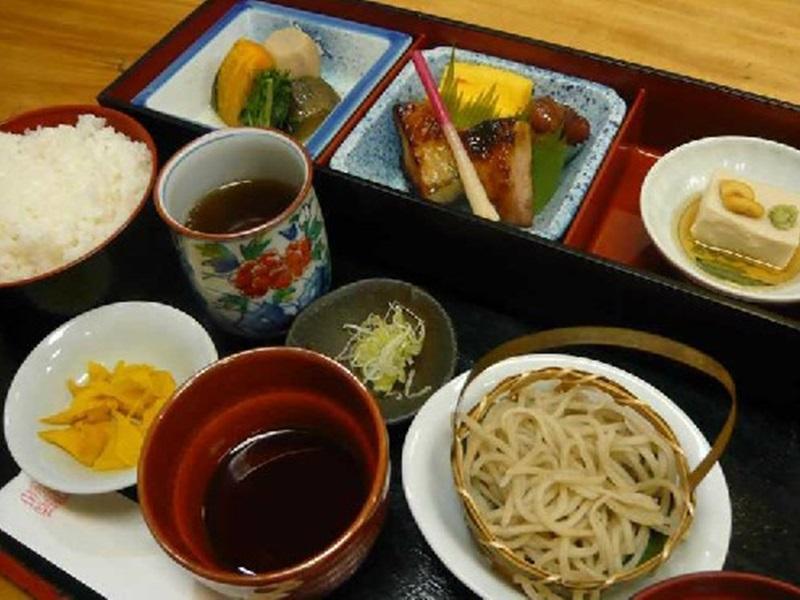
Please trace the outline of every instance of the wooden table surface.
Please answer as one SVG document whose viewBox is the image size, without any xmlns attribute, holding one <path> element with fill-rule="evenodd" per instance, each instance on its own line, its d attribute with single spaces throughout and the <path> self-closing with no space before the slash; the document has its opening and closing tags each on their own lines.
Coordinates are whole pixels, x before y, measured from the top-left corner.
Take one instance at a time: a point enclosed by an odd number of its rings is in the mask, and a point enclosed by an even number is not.
<svg viewBox="0 0 800 600">
<path fill-rule="evenodd" d="M 517 0 L 383 0 L 391 4 L 540 39 L 683 74 L 799 104 L 800 100 L 800 3 L 796 0 L 634 0 L 551 0 L 547 3 Z M 27 109 L 61 103 L 93 103 L 97 93 L 199 4 L 201 0 L 49 0 L 1 0 L 0 13 L 0 119 Z"/>
<path fill-rule="evenodd" d="M 645 0 L 551 0 L 546 3 L 527 0 L 382 0 L 386 3 L 518 34 L 687 75 L 800 105 L 800 0 Z M 49 0 L 0 0 L 0 120 L 24 110 L 61 103 L 94 103 L 97 94 L 199 4 L 201 0 Z M 0 597 L 25 598 L 0 576 Z"/>
</svg>

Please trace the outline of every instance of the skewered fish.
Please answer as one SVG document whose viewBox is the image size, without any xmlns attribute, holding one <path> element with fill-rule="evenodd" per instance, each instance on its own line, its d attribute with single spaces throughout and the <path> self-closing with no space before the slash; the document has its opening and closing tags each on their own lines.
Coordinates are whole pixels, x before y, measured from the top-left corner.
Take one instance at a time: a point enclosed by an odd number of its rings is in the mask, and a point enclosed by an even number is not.
<svg viewBox="0 0 800 600">
<path fill-rule="evenodd" d="M 408 102 L 394 106 L 395 123 L 401 139 L 403 154 L 403 167 L 411 182 L 421 196 L 438 203 L 450 203 L 463 194 L 463 188 L 459 177 L 456 163 L 442 130 L 429 105 L 424 102 Z"/>
<path fill-rule="evenodd" d="M 524 227 L 531 227 L 533 220 L 533 187 L 531 175 L 531 132 L 529 123 L 511 118 L 504 118 L 485 121 L 461 134 L 463 142 L 489 198 L 504 222 Z"/>
<path fill-rule="evenodd" d="M 531 132 L 529 123 L 511 118 L 488 120 L 460 134 L 463 142 L 489 198 L 504 222 L 522 226 L 530 226 L 533 220 L 532 203 L 533 190 L 530 171 L 531 157 Z M 451 202 L 463 194 L 463 190 L 455 161 L 441 129 L 429 105 L 424 102 L 396 104 L 394 114 L 403 149 L 403 166 L 408 177 L 415 188 L 424 198 L 441 203 Z"/>
</svg>

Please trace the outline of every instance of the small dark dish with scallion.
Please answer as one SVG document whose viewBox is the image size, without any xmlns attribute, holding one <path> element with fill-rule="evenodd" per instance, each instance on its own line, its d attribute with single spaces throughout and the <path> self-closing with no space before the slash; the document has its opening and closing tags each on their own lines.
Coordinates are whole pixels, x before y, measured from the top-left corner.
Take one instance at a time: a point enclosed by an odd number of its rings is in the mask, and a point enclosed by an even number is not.
<svg viewBox="0 0 800 600">
<path fill-rule="evenodd" d="M 377 400 L 385 420 L 389 423 L 399 422 L 414 415 L 430 396 L 453 376 L 457 355 L 455 334 L 449 317 L 439 303 L 426 292 L 407 282 L 389 279 L 367 279 L 346 285 L 319 299 L 304 310 L 294 322 L 287 336 L 286 345 L 311 349 L 336 359 L 352 371 L 367 387 Z"/>
</svg>

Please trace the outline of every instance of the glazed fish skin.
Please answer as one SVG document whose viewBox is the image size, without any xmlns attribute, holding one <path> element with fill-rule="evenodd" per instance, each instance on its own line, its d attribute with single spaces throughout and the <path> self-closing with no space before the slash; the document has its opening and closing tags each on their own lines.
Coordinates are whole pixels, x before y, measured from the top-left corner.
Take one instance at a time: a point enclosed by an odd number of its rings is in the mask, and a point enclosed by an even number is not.
<svg viewBox="0 0 800 600">
<path fill-rule="evenodd" d="M 395 105 L 393 114 L 402 145 L 402 160 L 404 169 L 411 182 L 422 197 L 438 203 L 451 203 L 464 193 L 454 158 L 442 131 L 429 105 L 423 102 L 408 102 Z"/>
<path fill-rule="evenodd" d="M 531 129 L 529 123 L 511 118 L 505 118 L 486 121 L 460 134 L 468 154 L 486 191 L 488 197 L 497 210 L 503 222 L 529 228 L 533 222 L 533 187 L 531 175 L 532 148 L 531 143 Z"/>
<path fill-rule="evenodd" d="M 533 223 L 531 166 L 531 129 L 529 123 L 511 118 L 488 120 L 460 134 L 464 145 L 491 202 L 497 210 L 503 222 L 529 228 Z M 440 203 L 450 203 L 464 193 L 454 158 L 442 131 L 429 105 L 423 101 L 397 104 L 394 108 L 394 117 L 403 148 L 403 166 L 408 177 L 422 197 Z"/>
</svg>

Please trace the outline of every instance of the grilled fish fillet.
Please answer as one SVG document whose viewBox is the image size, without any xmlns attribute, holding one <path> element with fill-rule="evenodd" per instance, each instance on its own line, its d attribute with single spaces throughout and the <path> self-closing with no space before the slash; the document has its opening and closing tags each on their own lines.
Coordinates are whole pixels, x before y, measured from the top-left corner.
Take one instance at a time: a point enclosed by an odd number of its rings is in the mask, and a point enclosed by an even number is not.
<svg viewBox="0 0 800 600">
<path fill-rule="evenodd" d="M 533 219 L 532 203 L 533 191 L 530 168 L 531 162 L 531 129 L 527 122 L 506 118 L 486 121 L 465 132 L 459 133 L 490 200 L 504 222 L 525 227 L 531 226 Z M 420 195 L 436 202 L 451 202 L 463 194 L 463 187 L 459 178 L 456 163 L 441 129 L 429 105 L 424 102 L 409 102 L 394 106 L 394 117 L 403 148 L 403 166 L 408 177 Z"/>
<path fill-rule="evenodd" d="M 394 110 L 395 123 L 401 138 L 404 169 L 411 182 L 421 196 L 438 203 L 450 203 L 463 194 L 463 189 L 454 158 L 442 130 L 429 105 L 423 102 L 409 102 L 395 105 Z"/>
<path fill-rule="evenodd" d="M 531 174 L 532 147 L 531 142 L 531 131 L 529 123 L 511 118 L 504 118 L 485 121 L 460 134 L 465 147 L 489 198 L 503 222 L 525 227 L 531 226 L 533 221 L 533 188 Z"/>
</svg>

